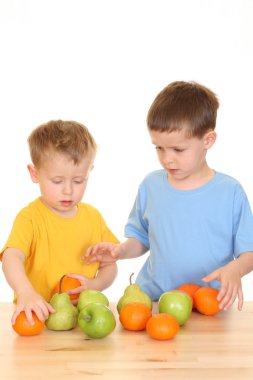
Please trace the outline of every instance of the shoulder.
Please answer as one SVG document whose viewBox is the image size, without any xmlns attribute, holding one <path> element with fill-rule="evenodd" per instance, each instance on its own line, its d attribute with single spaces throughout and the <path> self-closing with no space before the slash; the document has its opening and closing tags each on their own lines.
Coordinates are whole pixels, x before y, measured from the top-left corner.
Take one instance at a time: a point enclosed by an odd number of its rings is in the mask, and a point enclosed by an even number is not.
<svg viewBox="0 0 253 380">
<path fill-rule="evenodd" d="M 216 175 L 217 179 L 216 180 L 217 185 L 224 188 L 232 190 L 236 192 L 243 193 L 244 191 L 242 186 L 238 180 L 231 176 L 220 172 L 217 172 Z"/>
<path fill-rule="evenodd" d="M 162 169 L 160 170 L 153 171 L 147 174 L 142 181 L 140 185 L 141 186 L 151 186 L 155 184 L 158 184 L 164 181 L 164 179 L 166 176 L 166 172 Z"/>
<path fill-rule="evenodd" d="M 21 209 L 18 213 L 16 217 L 17 218 L 21 217 L 19 218 L 31 219 L 35 217 L 38 212 L 39 208 L 39 203 L 40 201 L 38 197 L 37 199 L 33 201 L 26 206 Z"/>
<path fill-rule="evenodd" d="M 213 190 L 213 193 L 216 193 L 220 200 L 224 200 L 224 202 L 230 201 L 234 203 L 234 205 L 238 203 L 239 204 L 240 204 L 244 202 L 248 202 L 247 194 L 246 193 L 243 187 L 239 181 L 233 177 L 229 175 L 222 173 L 217 172 L 217 176 Z"/>
</svg>

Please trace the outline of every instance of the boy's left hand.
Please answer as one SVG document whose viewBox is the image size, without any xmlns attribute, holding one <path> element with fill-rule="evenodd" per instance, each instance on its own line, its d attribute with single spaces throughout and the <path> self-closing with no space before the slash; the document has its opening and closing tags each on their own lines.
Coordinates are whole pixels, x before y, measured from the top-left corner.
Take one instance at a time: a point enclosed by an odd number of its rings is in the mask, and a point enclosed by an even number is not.
<svg viewBox="0 0 253 380">
<path fill-rule="evenodd" d="M 238 310 L 242 310 L 243 302 L 243 294 L 242 290 L 241 277 L 240 273 L 239 266 L 236 259 L 225 266 L 219 268 L 208 275 L 201 280 L 204 282 L 210 282 L 214 280 L 220 281 L 221 287 L 217 298 L 220 303 L 218 307 L 222 310 L 228 310 L 238 296 Z"/>
</svg>

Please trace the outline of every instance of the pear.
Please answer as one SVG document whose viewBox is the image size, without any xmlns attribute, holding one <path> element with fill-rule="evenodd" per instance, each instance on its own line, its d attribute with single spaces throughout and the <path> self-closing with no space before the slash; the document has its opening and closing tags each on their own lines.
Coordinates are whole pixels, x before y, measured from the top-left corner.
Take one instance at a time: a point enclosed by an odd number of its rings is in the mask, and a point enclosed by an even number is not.
<svg viewBox="0 0 253 380">
<path fill-rule="evenodd" d="M 130 285 L 125 288 L 124 294 L 119 300 L 117 304 L 117 310 L 119 314 L 122 308 L 122 307 L 129 303 L 134 302 L 140 302 L 146 304 L 152 311 L 152 302 L 149 296 L 136 284 L 132 284 L 132 277 L 134 274 L 133 272 L 130 277 Z"/>
<path fill-rule="evenodd" d="M 59 289 L 59 293 L 55 293 L 51 299 L 50 303 L 53 307 L 55 309 L 55 313 L 51 313 L 45 323 L 48 329 L 57 331 L 70 330 L 76 327 L 78 318 L 78 311 L 76 307 L 72 305 L 69 295 L 66 293 L 62 293 L 61 287 L 63 278 L 66 276 L 64 274 L 60 281 Z"/>
</svg>

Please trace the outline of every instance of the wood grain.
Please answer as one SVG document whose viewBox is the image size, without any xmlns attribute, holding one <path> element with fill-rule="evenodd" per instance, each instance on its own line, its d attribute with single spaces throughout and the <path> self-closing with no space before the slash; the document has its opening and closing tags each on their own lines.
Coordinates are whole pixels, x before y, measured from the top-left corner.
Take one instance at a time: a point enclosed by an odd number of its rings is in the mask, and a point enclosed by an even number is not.
<svg viewBox="0 0 253 380">
<path fill-rule="evenodd" d="M 143 379 L 147 380 L 156 379 L 199 379 L 203 380 L 216 379 L 253 379 L 253 303 L 247 302 L 240 313 L 235 306 L 227 312 L 222 312 L 212 318 L 193 312 L 185 326 L 181 327 L 177 336 L 172 340 L 160 342 L 149 338 L 145 332 L 131 332 L 123 330 L 118 320 L 115 304 L 110 304 L 117 319 L 117 326 L 112 334 L 102 340 L 93 340 L 86 337 L 79 327 L 67 332 L 56 332 L 45 329 L 40 335 L 29 337 L 20 337 L 13 331 L 10 321 L 14 306 L 9 303 L 0 303 L 1 322 L 0 335 L 0 379 L 15 380 L 24 379 L 28 380 L 89 379 L 129 379 L 134 380 Z M 153 311 L 156 312 L 156 304 Z"/>
</svg>

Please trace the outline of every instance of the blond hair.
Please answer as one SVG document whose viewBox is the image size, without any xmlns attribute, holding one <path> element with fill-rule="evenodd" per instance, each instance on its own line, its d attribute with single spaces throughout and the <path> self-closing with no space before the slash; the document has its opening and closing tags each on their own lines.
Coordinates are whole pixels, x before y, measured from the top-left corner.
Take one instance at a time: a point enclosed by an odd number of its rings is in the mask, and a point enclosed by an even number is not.
<svg viewBox="0 0 253 380">
<path fill-rule="evenodd" d="M 56 152 L 66 154 L 76 164 L 80 163 L 81 160 L 88 155 L 95 156 L 97 147 L 93 137 L 85 126 L 78 122 L 74 121 L 52 120 L 35 128 L 28 138 L 28 143 L 30 151 L 30 155 L 33 163 L 36 167 L 39 167 L 48 152 Z"/>
</svg>

